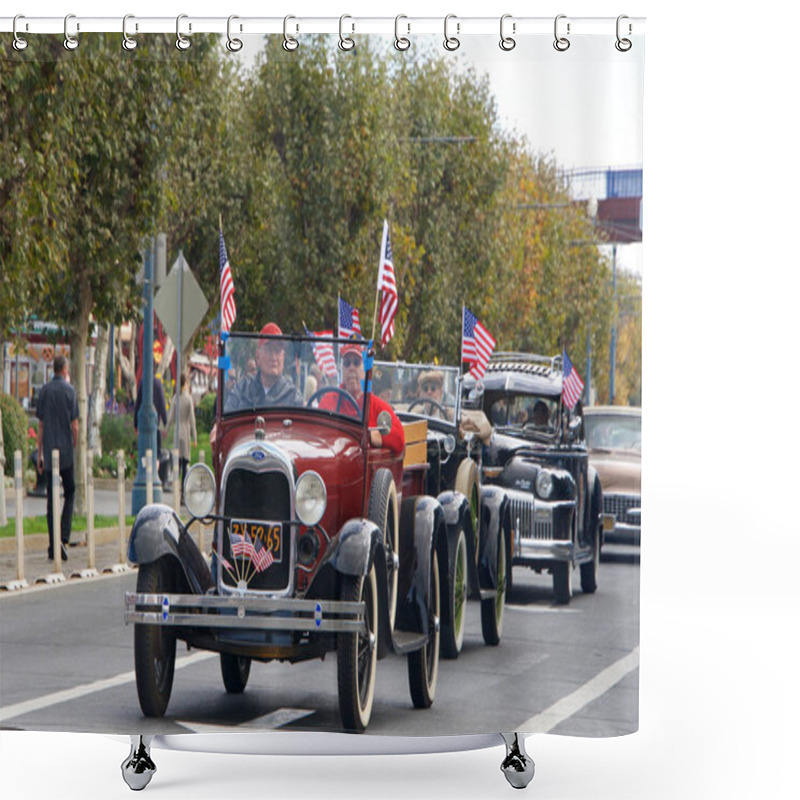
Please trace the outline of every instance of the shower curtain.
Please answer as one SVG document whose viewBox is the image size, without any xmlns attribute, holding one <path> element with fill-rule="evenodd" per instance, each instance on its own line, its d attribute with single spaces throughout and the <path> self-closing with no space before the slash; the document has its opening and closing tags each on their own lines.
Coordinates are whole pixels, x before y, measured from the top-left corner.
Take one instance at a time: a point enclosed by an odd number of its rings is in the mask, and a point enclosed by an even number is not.
<svg viewBox="0 0 800 800">
<path fill-rule="evenodd" d="M 244 693 L 225 693 L 216 654 L 179 644 L 170 707 L 160 719 L 145 718 L 137 698 L 132 628 L 124 622 L 124 593 L 136 591 L 137 570 L 102 573 L 118 563 L 116 461 L 105 457 L 119 446 L 128 454 L 128 479 L 140 470 L 128 401 L 146 341 L 121 342 L 120 331 L 142 328 L 145 290 L 142 255 L 157 234 L 166 233 L 166 270 L 182 255 L 208 305 L 177 364 L 167 316 L 155 318 L 155 340 L 167 366 L 155 365 L 170 401 L 181 370 L 190 374 L 199 433 L 212 428 L 225 260 L 236 298 L 232 332 L 258 332 L 271 320 L 290 333 L 341 331 L 343 303 L 358 312 L 367 338 L 376 305 L 378 262 L 392 261 L 397 301 L 393 335 L 377 344 L 377 361 L 473 375 L 472 396 L 462 395 L 494 425 L 480 448 L 476 482 L 502 490 L 508 508 L 531 503 L 531 524 L 509 512 L 500 642 L 486 641 L 478 585 L 471 585 L 458 658 L 439 658 L 436 694 L 430 708 L 416 710 L 408 696 L 405 655 L 380 659 L 367 735 L 424 736 L 513 731 L 583 737 L 618 737 L 638 730 L 641 490 L 642 124 L 644 37 L 632 34 L 624 18 L 583 36 L 579 20 L 553 18 L 549 34 L 526 35 L 524 20 L 497 16 L 494 33 L 471 34 L 467 16 L 442 18 L 434 34 L 399 17 L 377 34 L 343 16 L 335 33 L 312 33 L 299 15 L 267 35 L 246 32 L 231 18 L 223 35 L 177 19 L 171 34 L 140 32 L 134 16 L 116 33 L 89 32 L 66 19 L 64 34 L 36 34 L 14 21 L 18 48 L 5 41 L 0 60 L 2 127 L 3 389 L 33 428 L 35 392 L 51 378 L 43 347 L 68 352 L 84 422 L 104 382 L 94 481 L 78 474 L 78 498 L 92 483 L 98 524 L 92 565 L 77 512 L 62 581 L 35 583 L 54 569 L 43 550 L 47 530 L 26 536 L 24 588 L 0 595 L 0 726 L 6 730 L 120 734 L 338 730 L 336 659 L 254 663 Z M 544 357 L 542 371 L 562 386 L 546 433 L 533 432 L 533 400 L 544 391 L 524 382 L 533 354 Z M 7 482 L 8 544 L 14 543 L 16 514 L 42 518 L 42 500 L 27 495 L 17 509 L 13 481 Z M 468 356 L 467 310 L 490 342 L 484 363 Z M 548 470 L 568 487 L 561 505 L 549 503 L 535 476 Z M 18 578 L 16 548 L 3 548 L 2 583 Z M 210 564 L 214 533 L 198 527 L 191 533 Z M 570 540 L 567 557 L 541 547 L 555 532 Z M 99 374 L 98 343 L 116 330 Z M 513 472 L 505 460 L 515 447 L 517 461 L 536 468 Z M 567 534 L 557 533 L 560 509 L 567 509 Z M 125 515 L 132 513 L 130 486 L 125 488 Z M 86 459 L 84 433 L 75 454 Z M 30 383 L 20 398 L 23 366 Z M 165 483 L 161 502 L 173 505 Z"/>
</svg>

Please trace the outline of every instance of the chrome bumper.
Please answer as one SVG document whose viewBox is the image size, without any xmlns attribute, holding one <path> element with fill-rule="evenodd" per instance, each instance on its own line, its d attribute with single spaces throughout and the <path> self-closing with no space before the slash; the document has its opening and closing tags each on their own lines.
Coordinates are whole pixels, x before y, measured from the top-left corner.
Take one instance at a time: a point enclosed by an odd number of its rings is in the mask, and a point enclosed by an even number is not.
<svg viewBox="0 0 800 800">
<path fill-rule="evenodd" d="M 125 623 L 176 626 L 225 630 L 241 629 L 293 632 L 353 632 L 369 635 L 364 617 L 364 603 L 276 598 L 198 595 L 125 593 Z M 154 610 L 136 610 L 136 606 L 147 606 Z"/>
</svg>

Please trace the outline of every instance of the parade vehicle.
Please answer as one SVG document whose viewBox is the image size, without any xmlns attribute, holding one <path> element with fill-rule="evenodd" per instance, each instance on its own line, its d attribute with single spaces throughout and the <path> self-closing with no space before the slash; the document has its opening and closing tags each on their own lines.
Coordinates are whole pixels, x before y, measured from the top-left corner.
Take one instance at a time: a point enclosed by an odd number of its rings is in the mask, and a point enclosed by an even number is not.
<svg viewBox="0 0 800 800">
<path fill-rule="evenodd" d="M 418 443 L 407 443 L 407 447 L 419 447 L 428 465 L 425 480 L 425 494 L 436 497 L 445 511 L 447 526 L 447 554 L 439 559 L 441 593 L 442 597 L 441 650 L 443 657 L 456 658 L 462 649 L 466 625 L 467 598 L 480 599 L 482 636 L 486 645 L 498 645 L 502 634 L 506 589 L 506 575 L 510 559 L 510 520 L 505 492 L 500 486 L 482 487 L 480 480 L 481 451 L 484 443 L 491 439 L 491 426 L 482 411 L 464 409 L 461 399 L 459 370 L 454 367 L 396 362 L 376 362 L 373 375 L 373 390 L 389 402 L 411 432 L 418 423 L 428 437 Z"/>
<path fill-rule="evenodd" d="M 597 469 L 603 488 L 603 526 L 604 542 L 614 544 L 640 545 L 641 530 L 641 407 L 592 406 L 584 409 L 584 421 L 590 464 Z"/>
<path fill-rule="evenodd" d="M 601 483 L 596 470 L 589 464 L 580 403 L 572 411 L 564 404 L 562 396 L 562 358 L 519 353 L 499 353 L 492 356 L 482 382 L 465 381 L 464 389 L 469 395 L 467 403 L 482 408 L 495 429 L 490 444 L 484 448 L 482 470 L 483 482 L 504 487 L 509 498 L 512 530 L 512 565 L 523 565 L 552 575 L 555 603 L 566 604 L 571 600 L 573 569 L 579 566 L 581 590 L 585 593 L 596 592 L 599 556 L 603 541 Z"/>
<path fill-rule="evenodd" d="M 220 380 L 221 394 L 213 445 L 213 472 L 206 464 L 193 464 L 184 480 L 185 501 L 192 518 L 185 526 L 171 508 L 158 504 L 145 506 L 136 518 L 129 541 L 129 560 L 140 566 L 136 592 L 126 595 L 126 622 L 134 623 L 135 668 L 140 707 L 146 716 L 164 715 L 173 683 L 176 640 L 184 640 L 190 647 L 219 652 L 223 683 L 230 694 L 245 690 L 253 661 L 299 662 L 336 653 L 339 710 L 344 730 L 365 730 L 372 712 L 377 661 L 392 653 L 406 655 L 412 704 L 419 709 L 432 705 L 437 683 L 441 616 L 438 560 L 446 547 L 446 509 L 425 491 L 426 463 L 412 454 L 370 444 L 375 430 L 386 436 L 394 424 L 390 413 L 384 409 L 370 428 L 371 351 L 364 348 L 365 392 L 357 399 L 335 379 L 322 379 L 306 400 L 300 390 L 321 362 L 329 369 L 345 340 L 316 337 L 231 333 L 223 343 L 219 366 L 244 374 L 251 359 L 261 372 L 230 387 Z M 215 526 L 210 567 L 189 533 L 197 523 Z M 280 379 L 269 392 L 258 382 L 278 359 Z"/>
</svg>

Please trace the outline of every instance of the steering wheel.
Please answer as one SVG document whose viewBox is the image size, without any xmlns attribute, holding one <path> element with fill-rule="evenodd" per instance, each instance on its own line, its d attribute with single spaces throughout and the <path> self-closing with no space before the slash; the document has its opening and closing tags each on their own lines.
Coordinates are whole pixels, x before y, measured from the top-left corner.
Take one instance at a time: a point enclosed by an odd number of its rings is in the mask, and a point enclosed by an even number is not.
<svg viewBox="0 0 800 800">
<path fill-rule="evenodd" d="M 333 386 L 325 386 L 313 393 L 307 402 L 306 407 L 310 408 L 313 407 L 314 402 L 319 400 L 324 395 L 330 393 L 334 393 L 338 394 L 338 398 L 336 406 L 333 410 L 337 413 L 342 413 L 341 409 L 343 401 L 351 405 L 355 416 L 359 416 L 359 408 L 355 399 L 345 390 L 339 387 Z"/>
<path fill-rule="evenodd" d="M 431 410 L 434 406 L 438 410 L 441 418 L 444 419 L 448 419 L 448 417 L 444 407 L 439 403 L 431 399 L 423 398 L 419 398 L 415 400 L 408 406 L 407 411 L 411 412 L 414 407 L 418 405 L 428 405 L 429 407 L 428 415 L 432 416 Z"/>
</svg>

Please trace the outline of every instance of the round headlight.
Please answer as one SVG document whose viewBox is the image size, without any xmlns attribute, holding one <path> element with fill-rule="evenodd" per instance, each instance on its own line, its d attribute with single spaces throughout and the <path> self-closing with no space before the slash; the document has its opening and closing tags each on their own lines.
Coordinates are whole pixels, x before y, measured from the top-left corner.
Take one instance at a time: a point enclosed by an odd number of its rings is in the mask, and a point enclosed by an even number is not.
<svg viewBox="0 0 800 800">
<path fill-rule="evenodd" d="M 206 516 L 213 510 L 215 498 L 215 481 L 213 472 L 207 465 L 199 463 L 192 466 L 187 472 L 184 483 L 184 497 L 186 506 L 190 513 L 195 517 L 201 518 Z"/>
<path fill-rule="evenodd" d="M 307 526 L 312 526 L 317 524 L 324 514 L 327 503 L 327 492 L 322 478 L 315 472 L 307 471 L 298 479 L 296 487 L 296 513 L 301 522 Z"/>
<path fill-rule="evenodd" d="M 549 498 L 553 489 L 553 483 L 552 474 L 548 471 L 542 468 L 537 475 L 535 483 L 535 489 L 538 496 L 544 499 Z"/>
</svg>

